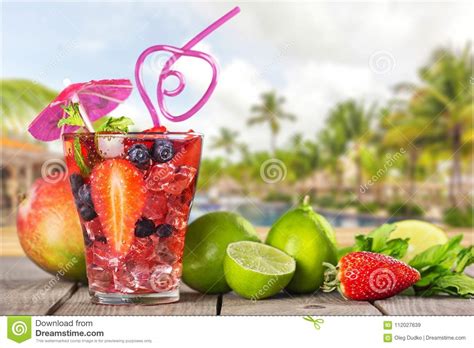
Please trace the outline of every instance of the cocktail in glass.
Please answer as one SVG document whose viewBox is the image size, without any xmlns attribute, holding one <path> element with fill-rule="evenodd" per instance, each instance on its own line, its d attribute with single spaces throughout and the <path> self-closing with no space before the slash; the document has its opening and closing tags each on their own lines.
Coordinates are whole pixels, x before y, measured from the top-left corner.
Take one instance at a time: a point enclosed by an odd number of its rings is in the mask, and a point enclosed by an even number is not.
<svg viewBox="0 0 474 348">
<path fill-rule="evenodd" d="M 67 133 L 63 135 L 65 157 L 72 191 L 83 229 L 89 289 L 93 303 L 120 304 L 132 303 L 153 304 L 179 301 L 179 286 L 182 269 L 182 257 L 188 220 L 196 186 L 202 147 L 202 135 L 192 132 L 183 133 L 169 132 L 145 132 L 141 133 Z"/>
</svg>

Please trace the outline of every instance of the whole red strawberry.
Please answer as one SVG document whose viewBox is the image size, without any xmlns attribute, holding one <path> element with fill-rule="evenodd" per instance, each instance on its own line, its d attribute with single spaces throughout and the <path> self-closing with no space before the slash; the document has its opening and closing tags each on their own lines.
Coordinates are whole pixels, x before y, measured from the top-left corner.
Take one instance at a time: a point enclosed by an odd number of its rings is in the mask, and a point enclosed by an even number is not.
<svg viewBox="0 0 474 348">
<path fill-rule="evenodd" d="M 352 300 L 363 300 L 370 301 L 384 299 L 395 295 L 416 283 L 420 279 L 420 275 L 417 270 L 402 262 L 392 257 L 381 254 L 369 252 L 353 252 L 342 257 L 336 267 L 330 264 L 324 263 L 328 268 L 325 273 L 325 282 L 322 288 L 325 292 L 332 291 L 337 287 L 343 296 Z"/>
</svg>

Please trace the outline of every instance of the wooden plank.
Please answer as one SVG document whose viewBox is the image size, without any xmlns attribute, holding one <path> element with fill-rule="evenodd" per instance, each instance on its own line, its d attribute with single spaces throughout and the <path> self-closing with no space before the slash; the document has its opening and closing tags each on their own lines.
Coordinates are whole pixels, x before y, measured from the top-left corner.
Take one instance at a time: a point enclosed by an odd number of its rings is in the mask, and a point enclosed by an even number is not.
<svg viewBox="0 0 474 348">
<path fill-rule="evenodd" d="M 216 315 L 217 311 L 217 307 L 218 295 L 203 295 L 194 291 L 183 285 L 180 292 L 180 301 L 175 303 L 151 306 L 129 305 L 99 305 L 91 303 L 87 287 L 82 287 L 53 314 L 55 315 L 148 315 Z"/>
<path fill-rule="evenodd" d="M 247 300 L 240 297 L 233 293 L 225 294 L 222 299 L 222 306 L 220 315 L 381 315 L 380 311 L 368 302 L 358 301 L 351 301 L 345 300 L 338 292 L 326 293 L 319 292 L 312 295 L 291 295 L 282 293 L 270 299 L 255 301 Z"/>
<path fill-rule="evenodd" d="M 52 277 L 52 275 L 44 271 L 34 264 L 32 261 L 25 257 L 0 257 L 0 281 L 17 280 L 41 280 L 48 277 Z"/>
<path fill-rule="evenodd" d="M 46 315 L 51 313 L 58 306 L 70 297 L 77 287 L 76 283 L 61 280 L 41 270 L 29 260 L 23 257 L 1 257 L 0 276 L 0 315 L 17 315 L 21 314 L 30 315 Z"/>
<path fill-rule="evenodd" d="M 373 304 L 386 315 L 436 315 L 440 316 L 445 315 L 474 315 L 474 303 L 472 300 L 440 296 L 427 298 L 408 296 L 396 296 L 389 299 L 377 301 Z"/>
</svg>

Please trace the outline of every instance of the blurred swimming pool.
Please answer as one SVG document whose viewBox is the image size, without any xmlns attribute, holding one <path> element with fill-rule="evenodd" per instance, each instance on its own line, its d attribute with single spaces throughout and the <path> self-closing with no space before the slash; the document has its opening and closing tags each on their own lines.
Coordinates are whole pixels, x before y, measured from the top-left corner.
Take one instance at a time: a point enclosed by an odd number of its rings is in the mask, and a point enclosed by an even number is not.
<svg viewBox="0 0 474 348">
<path fill-rule="evenodd" d="M 284 213 L 293 207 L 292 205 L 283 203 L 276 203 L 254 202 L 251 201 L 220 204 L 214 204 L 197 200 L 194 203 L 191 213 L 190 222 L 198 217 L 209 212 L 222 210 L 235 212 L 245 217 L 256 226 L 270 226 Z M 350 214 L 336 211 L 318 210 L 319 213 L 325 216 L 334 227 L 354 227 L 377 226 L 386 222 L 393 222 L 402 218 L 392 218 L 388 219 L 364 214 Z"/>
</svg>

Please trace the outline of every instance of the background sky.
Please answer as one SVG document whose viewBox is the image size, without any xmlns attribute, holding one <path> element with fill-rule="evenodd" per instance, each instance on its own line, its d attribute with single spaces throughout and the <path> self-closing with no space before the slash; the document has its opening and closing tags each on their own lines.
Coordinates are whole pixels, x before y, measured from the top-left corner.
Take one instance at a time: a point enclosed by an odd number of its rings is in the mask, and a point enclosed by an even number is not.
<svg viewBox="0 0 474 348">
<path fill-rule="evenodd" d="M 25 78 L 35 80 L 59 91 L 63 88 L 65 78 L 75 82 L 109 78 L 128 78 L 132 80 L 136 58 L 147 47 L 156 44 L 182 45 L 210 23 L 238 4 L 243 11 L 195 48 L 212 54 L 220 63 L 220 74 L 218 86 L 210 101 L 192 120 L 181 123 L 162 122 L 169 128 L 175 130 L 193 129 L 204 133 L 208 144 L 221 126 L 240 130 L 240 140 L 245 141 L 252 150 L 268 149 L 269 135 L 266 127 L 247 128 L 246 123 L 251 105 L 257 102 L 261 93 L 273 89 L 287 98 L 286 108 L 298 117 L 297 123 L 285 123 L 278 143 L 282 146 L 295 131 L 312 138 L 322 126 L 329 108 L 337 102 L 350 97 L 383 103 L 390 96 L 393 85 L 401 81 L 416 81 L 416 70 L 427 61 L 432 50 L 440 46 L 463 47 L 468 40 L 472 40 L 472 22 L 474 6 L 472 2 L 368 3 L 335 2 L 297 3 L 199 3 L 155 2 L 138 3 L 116 2 L 59 2 L 43 3 L 4 2 L 2 12 L 2 78 Z M 210 79 L 210 68 L 204 64 L 190 59 L 181 59 L 175 66 L 185 74 L 189 87 L 183 94 L 169 102 L 170 110 L 182 112 L 199 99 Z M 140 129 L 151 126 L 151 121 L 137 92 L 114 113 L 132 117 Z M 159 54 L 147 61 L 144 73 L 151 99 L 155 101 L 156 76 L 165 57 Z"/>
</svg>

